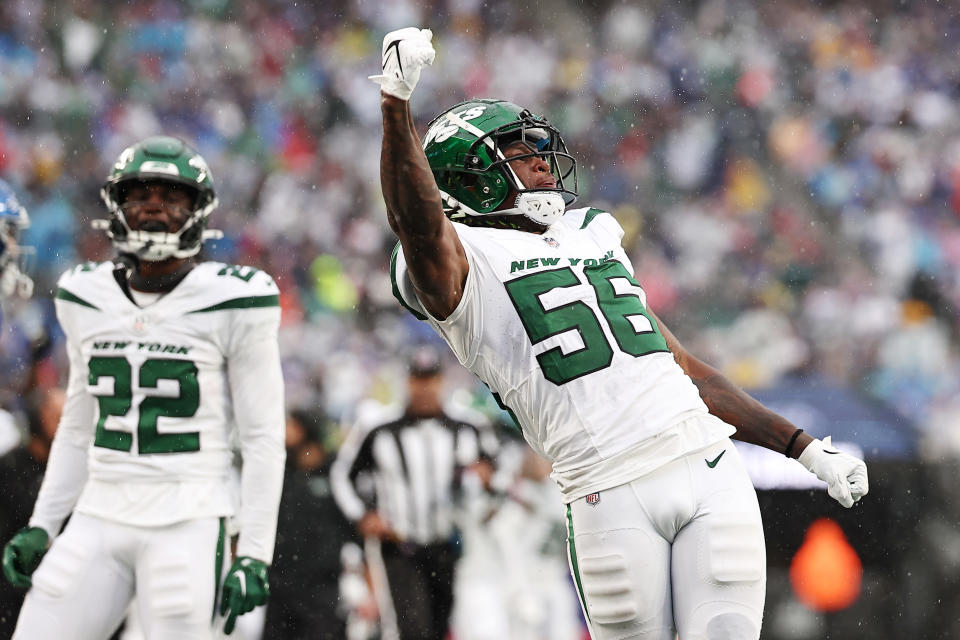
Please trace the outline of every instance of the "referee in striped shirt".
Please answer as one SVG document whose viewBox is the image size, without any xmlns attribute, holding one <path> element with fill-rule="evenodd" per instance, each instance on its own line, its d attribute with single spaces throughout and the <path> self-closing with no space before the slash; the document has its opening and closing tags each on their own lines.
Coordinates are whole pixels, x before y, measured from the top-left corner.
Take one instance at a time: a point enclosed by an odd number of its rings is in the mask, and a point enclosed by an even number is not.
<svg viewBox="0 0 960 640">
<path fill-rule="evenodd" d="M 333 496 L 366 541 L 366 553 L 381 620 L 381 637 L 385 640 L 441 640 L 446 636 L 453 602 L 453 577 L 459 551 L 454 523 L 455 504 L 463 471 L 470 468 L 486 485 L 493 471 L 492 458 L 496 451 L 496 440 L 490 431 L 451 416 L 443 402 L 444 379 L 440 354 L 431 347 L 422 347 L 414 351 L 408 362 L 408 400 L 402 416 L 351 435 L 341 448 L 331 473 Z"/>
</svg>

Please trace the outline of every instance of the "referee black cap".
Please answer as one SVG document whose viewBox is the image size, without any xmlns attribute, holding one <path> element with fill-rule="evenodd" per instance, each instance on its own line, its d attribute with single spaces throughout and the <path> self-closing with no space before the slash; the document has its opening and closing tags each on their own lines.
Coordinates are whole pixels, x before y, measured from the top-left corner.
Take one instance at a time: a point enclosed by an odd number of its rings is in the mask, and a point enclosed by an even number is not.
<svg viewBox="0 0 960 640">
<path fill-rule="evenodd" d="M 437 348 L 427 345 L 423 345 L 417 347 L 410 352 L 407 361 L 408 369 L 410 377 L 428 377 L 438 375 L 442 372 L 442 356 Z"/>
</svg>

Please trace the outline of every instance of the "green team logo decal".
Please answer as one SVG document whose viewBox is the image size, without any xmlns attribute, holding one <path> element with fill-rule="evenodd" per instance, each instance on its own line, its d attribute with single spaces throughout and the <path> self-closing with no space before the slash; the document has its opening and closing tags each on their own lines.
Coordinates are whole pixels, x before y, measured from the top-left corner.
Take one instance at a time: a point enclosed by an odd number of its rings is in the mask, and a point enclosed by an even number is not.
<svg viewBox="0 0 960 640">
<path fill-rule="evenodd" d="M 476 106 L 457 112 L 452 112 L 437 121 L 427 132 L 422 143 L 424 147 L 431 142 L 436 143 L 440 143 L 445 141 L 457 134 L 466 122 L 480 117 L 485 111 L 487 107 L 484 105 Z M 482 135 L 483 131 L 479 131 L 477 135 Z"/>
<path fill-rule="evenodd" d="M 195 416 L 200 404 L 200 396 L 196 365 L 193 361 L 178 359 L 148 359 L 138 369 L 138 385 L 144 389 L 157 389 L 160 380 L 175 380 L 179 385 L 179 395 L 175 397 L 147 396 L 138 405 L 138 453 L 145 454 L 183 453 L 200 450 L 199 432 L 159 434 L 157 427 L 159 417 L 186 418 Z M 96 395 L 99 407 L 99 418 L 96 425 L 95 446 L 127 452 L 132 448 L 132 433 L 105 428 L 107 416 L 125 416 L 132 407 L 132 367 L 124 356 L 93 356 L 89 363 L 89 385 L 97 385 L 101 378 L 113 378 L 114 387 L 112 395 Z"/>
<path fill-rule="evenodd" d="M 615 347 L 621 351 L 637 358 L 654 352 L 669 352 L 666 342 L 637 292 L 619 293 L 614 282 L 625 281 L 639 290 L 640 286 L 620 261 L 610 260 L 585 267 L 583 275 L 596 292 L 597 309 L 583 299 L 550 309 L 544 307 L 541 296 L 559 287 L 571 287 L 585 284 L 570 267 L 536 272 L 504 283 L 508 294 L 515 307 L 532 343 L 537 344 L 553 336 L 573 330 L 579 332 L 584 347 L 565 354 L 558 345 L 536 356 L 546 379 L 558 386 L 611 365 Z M 616 345 L 611 345 L 601 325 L 601 318 L 614 338 Z"/>
</svg>

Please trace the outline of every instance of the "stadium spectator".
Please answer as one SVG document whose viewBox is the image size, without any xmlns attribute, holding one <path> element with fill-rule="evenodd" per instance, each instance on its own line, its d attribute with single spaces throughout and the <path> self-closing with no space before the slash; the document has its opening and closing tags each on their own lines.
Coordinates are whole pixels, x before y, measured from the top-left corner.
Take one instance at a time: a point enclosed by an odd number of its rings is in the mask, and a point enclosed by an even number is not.
<svg viewBox="0 0 960 640">
<path fill-rule="evenodd" d="M 650 302 L 695 349 L 740 384 L 770 384 L 800 369 L 869 391 L 904 407 L 920 402 L 922 420 L 938 425 L 960 417 L 951 399 L 960 383 L 931 395 L 870 385 L 865 374 L 888 372 L 878 347 L 901 328 L 899 309 L 919 271 L 938 282 L 948 304 L 960 304 L 959 127 L 950 91 L 960 75 L 947 52 L 960 41 L 960 30 L 930 31 L 955 19 L 944 4 L 898 9 L 884 5 L 843 4 L 826 7 L 788 0 L 771 7 L 703 2 L 680 6 L 663 0 L 642 7 L 614 2 L 588 13 L 572 5 L 533 23 L 514 2 L 490 0 L 479 13 L 473 1 L 441 2 L 431 20 L 439 46 L 455 52 L 440 62 L 414 115 L 421 119 L 464 97 L 502 94 L 551 114 L 596 180 L 581 187 L 582 196 L 611 210 L 627 231 L 626 244 L 639 271 L 650 274 Z M 118 8 L 65 0 L 17 0 L 0 6 L 0 166 L 32 213 L 29 241 L 37 246 L 37 292 L 47 292 L 65 265 L 78 259 L 105 259 L 110 248 L 85 228 L 103 170 L 130 140 L 165 130 L 196 142 L 224 186 L 220 220 L 227 236 L 210 251 L 212 257 L 257 264 L 276 274 L 284 295 L 284 359 L 291 399 L 304 406 L 316 403 L 337 420 L 385 376 L 383 357 L 422 331 L 396 309 L 383 276 L 386 248 L 392 246 L 375 177 L 377 105 L 361 84 L 383 29 L 395 19 L 415 21 L 425 12 L 419 2 L 400 0 L 382 13 L 357 0 L 342 2 L 336 11 L 313 4 L 141 1 Z M 32 312 L 13 319 L 0 345 L 4 362 L 16 351 L 15 337 L 38 316 L 51 314 L 39 295 Z M 534 51 L 541 65 L 533 75 L 503 61 Z M 951 334 L 947 367 L 960 369 L 957 332 Z M 743 340 L 744 327 L 760 324 L 765 340 Z M 61 375 L 66 359 L 53 359 Z"/>
</svg>

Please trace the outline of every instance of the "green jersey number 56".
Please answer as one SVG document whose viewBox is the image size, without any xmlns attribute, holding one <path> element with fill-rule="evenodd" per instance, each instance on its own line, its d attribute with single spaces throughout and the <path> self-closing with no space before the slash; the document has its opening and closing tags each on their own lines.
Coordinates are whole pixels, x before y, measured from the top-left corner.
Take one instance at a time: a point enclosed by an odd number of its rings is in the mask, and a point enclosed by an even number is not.
<svg viewBox="0 0 960 640">
<path fill-rule="evenodd" d="M 615 352 L 601 326 L 598 315 L 603 318 L 615 340 L 617 349 L 635 357 L 669 350 L 665 340 L 637 293 L 618 293 L 613 281 L 623 280 L 636 287 L 640 286 L 620 261 L 607 261 L 584 268 L 584 276 L 595 291 L 599 313 L 585 301 L 579 300 L 547 310 L 543 305 L 542 296 L 555 288 L 577 286 L 584 283 L 570 267 L 529 274 L 505 283 L 506 289 L 533 344 L 539 343 L 550 337 L 572 330 L 579 332 L 584 348 L 564 354 L 559 346 L 547 350 L 536 357 L 547 380 L 559 385 L 610 366 Z"/>
</svg>

